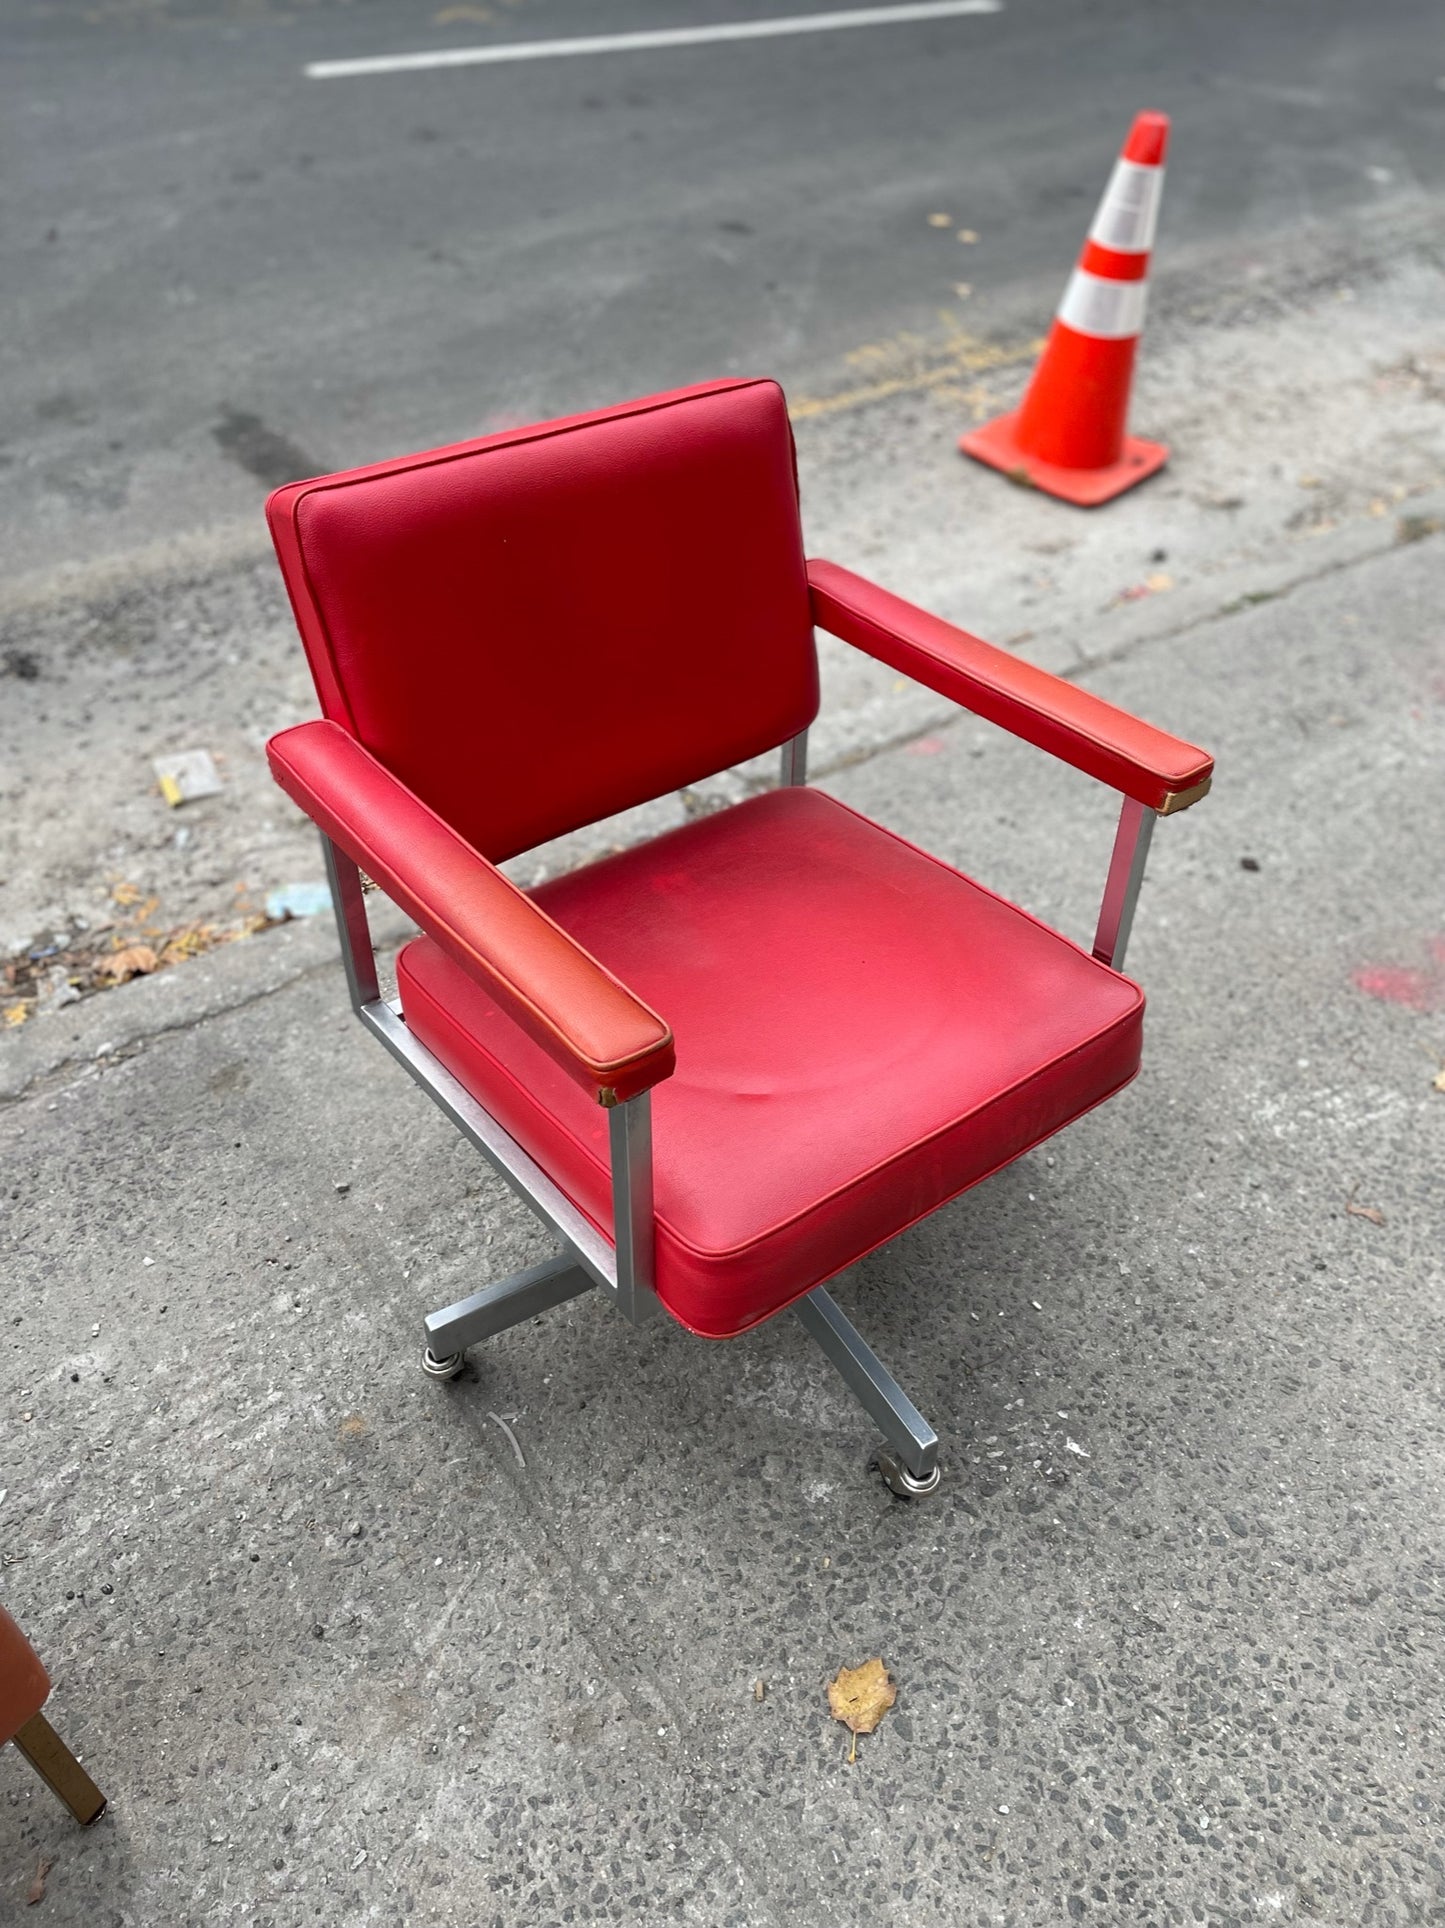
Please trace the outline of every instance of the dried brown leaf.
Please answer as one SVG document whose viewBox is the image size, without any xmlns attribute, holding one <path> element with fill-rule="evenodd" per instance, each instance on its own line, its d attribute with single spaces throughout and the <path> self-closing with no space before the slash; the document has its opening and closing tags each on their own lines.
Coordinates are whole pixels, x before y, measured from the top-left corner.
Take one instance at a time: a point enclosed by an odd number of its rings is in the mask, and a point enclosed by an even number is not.
<svg viewBox="0 0 1445 1928">
<path fill-rule="evenodd" d="M 36 1905 L 44 1900 L 46 1893 L 46 1884 L 49 1873 L 55 1865 L 53 1859 L 42 1857 L 38 1861 L 35 1874 L 27 1894 L 27 1905 Z"/>
<path fill-rule="evenodd" d="M 1383 1212 L 1374 1207 L 1360 1205 L 1355 1202 L 1354 1188 L 1346 1199 L 1345 1208 L 1347 1215 L 1364 1219 L 1377 1226 L 1383 1227 L 1386 1222 Z"/>
<path fill-rule="evenodd" d="M 135 945 L 111 953 L 100 958 L 97 962 L 97 971 L 103 975 L 121 980 L 153 972 L 157 967 L 157 954 L 151 947 L 144 945 Z"/>
<path fill-rule="evenodd" d="M 856 1736 L 874 1732 L 886 1712 L 896 1701 L 897 1689 L 881 1658 L 875 1656 L 856 1668 L 841 1667 L 827 1689 L 830 1711 L 833 1718 L 848 1727 L 855 1738 L 849 1756 L 850 1764 L 856 1757 Z"/>
</svg>

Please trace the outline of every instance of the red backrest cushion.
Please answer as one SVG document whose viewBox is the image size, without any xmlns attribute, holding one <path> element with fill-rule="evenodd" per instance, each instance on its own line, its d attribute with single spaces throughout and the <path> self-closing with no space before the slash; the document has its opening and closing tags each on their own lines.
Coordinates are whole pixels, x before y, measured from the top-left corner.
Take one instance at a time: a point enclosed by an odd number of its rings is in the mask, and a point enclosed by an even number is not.
<svg viewBox="0 0 1445 1928">
<path fill-rule="evenodd" d="M 770 381 L 712 384 L 283 488 L 268 501 L 268 517 L 325 714 L 346 728 L 493 862 L 762 752 L 806 727 L 817 711 L 817 675 L 789 424 L 781 391 Z"/>
</svg>

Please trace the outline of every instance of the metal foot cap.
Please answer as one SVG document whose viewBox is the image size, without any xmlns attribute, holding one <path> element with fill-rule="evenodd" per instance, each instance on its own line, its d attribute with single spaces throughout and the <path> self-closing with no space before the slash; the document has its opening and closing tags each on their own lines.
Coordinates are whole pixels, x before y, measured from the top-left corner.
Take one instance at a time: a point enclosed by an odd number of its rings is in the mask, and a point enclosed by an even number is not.
<svg viewBox="0 0 1445 1928">
<path fill-rule="evenodd" d="M 441 1380 L 452 1380 L 464 1370 L 466 1362 L 465 1352 L 460 1351 L 438 1358 L 427 1345 L 422 1354 L 422 1369 L 427 1376 Z"/>
<path fill-rule="evenodd" d="M 886 1484 L 895 1495 L 904 1498 L 920 1498 L 935 1492 L 941 1480 L 941 1467 L 935 1464 L 930 1473 L 922 1478 L 915 1476 L 894 1448 L 885 1446 L 877 1452 L 875 1463 Z"/>
</svg>

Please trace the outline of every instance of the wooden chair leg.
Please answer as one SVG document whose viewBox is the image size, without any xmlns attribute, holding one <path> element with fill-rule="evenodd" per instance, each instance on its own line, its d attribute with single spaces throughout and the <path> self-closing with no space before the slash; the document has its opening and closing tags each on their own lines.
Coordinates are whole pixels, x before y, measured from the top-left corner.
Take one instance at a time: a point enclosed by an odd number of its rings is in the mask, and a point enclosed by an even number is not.
<svg viewBox="0 0 1445 1928">
<path fill-rule="evenodd" d="M 37 1713 L 13 1735 L 14 1743 L 30 1764 L 81 1825 L 89 1825 L 98 1819 L 107 1807 L 106 1799 L 42 1714 Z"/>
</svg>

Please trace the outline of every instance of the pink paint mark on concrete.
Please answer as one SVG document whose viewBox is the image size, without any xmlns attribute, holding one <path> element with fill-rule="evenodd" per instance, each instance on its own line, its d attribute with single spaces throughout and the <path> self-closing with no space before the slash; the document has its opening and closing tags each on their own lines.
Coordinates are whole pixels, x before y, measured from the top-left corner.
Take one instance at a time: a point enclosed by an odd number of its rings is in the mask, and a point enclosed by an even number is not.
<svg viewBox="0 0 1445 1928">
<path fill-rule="evenodd" d="M 1428 937 L 1425 947 L 1429 961 L 1422 966 L 1371 964 L 1358 966 L 1350 972 L 1351 983 L 1367 996 L 1424 1014 L 1445 1009 L 1445 933 Z"/>
<path fill-rule="evenodd" d="M 922 756 L 937 754 L 945 749 L 945 743 L 941 738 L 934 736 L 927 736 L 918 739 L 906 746 L 908 754 Z"/>
</svg>

